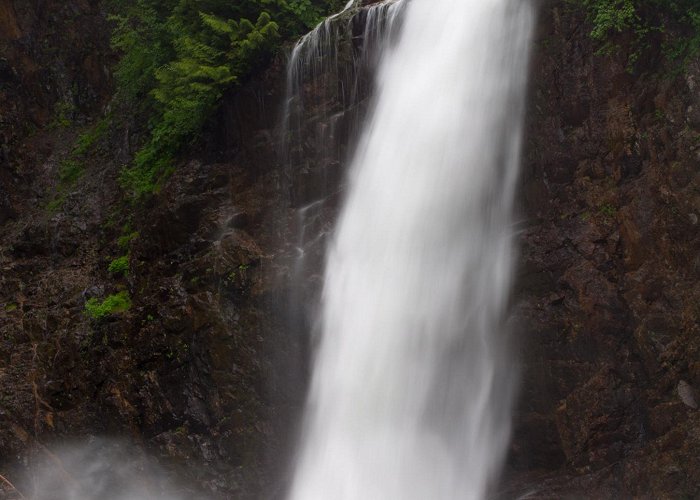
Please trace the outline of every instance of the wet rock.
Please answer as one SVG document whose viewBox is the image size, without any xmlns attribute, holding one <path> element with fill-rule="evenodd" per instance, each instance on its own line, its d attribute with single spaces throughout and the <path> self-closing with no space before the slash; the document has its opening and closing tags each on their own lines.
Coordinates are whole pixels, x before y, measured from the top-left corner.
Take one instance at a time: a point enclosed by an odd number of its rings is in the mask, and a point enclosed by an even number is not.
<svg viewBox="0 0 700 500">
<path fill-rule="evenodd" d="M 695 115 L 698 108 L 697 93 L 686 86 L 645 77 L 632 81 L 617 57 L 596 57 L 581 12 L 560 8 L 554 1 L 542 8 L 532 74 L 532 100 L 525 151 L 523 204 L 522 263 L 516 297 L 524 347 L 523 401 L 516 417 L 512 459 L 524 472 L 531 463 L 545 464 L 557 445 L 574 475 L 568 477 L 552 460 L 547 467 L 558 498 L 581 495 L 605 498 L 694 495 L 699 485 L 693 478 L 692 443 L 682 439 L 694 418 L 676 394 L 679 377 L 695 377 L 700 371 L 695 360 L 700 346 L 696 304 L 699 299 L 697 248 L 700 244 L 694 222 L 697 178 Z M 698 64 L 692 61 L 684 78 L 688 87 L 697 90 Z M 542 443 L 542 429 L 554 424 L 559 440 Z M 660 461 L 677 469 L 661 473 Z M 529 483 L 537 488 L 546 483 L 540 478 Z"/>
<path fill-rule="evenodd" d="M 298 214 L 289 208 L 337 191 L 343 177 L 343 164 L 312 147 L 314 136 L 333 133 L 344 138 L 362 109 L 344 110 L 333 100 L 339 83 L 308 90 L 339 113 L 331 120 L 320 120 L 320 109 L 309 109 L 302 127 L 308 154 L 321 159 L 316 163 L 293 162 L 291 171 L 281 169 L 273 132 L 283 82 L 280 62 L 222 103 L 221 121 L 203 138 L 217 159 L 184 160 L 160 193 L 136 214 L 132 223 L 141 235 L 130 246 L 131 275 L 119 283 L 135 301 L 130 313 L 98 324 L 86 320 L 83 301 L 113 293 L 114 278 L 106 273 L 107 260 L 123 251 L 110 241 L 120 236 L 105 223 L 116 202 L 118 164 L 93 165 L 105 179 L 77 187 L 58 214 L 49 215 L 39 209 L 50 182 L 41 166 L 70 139 L 51 131 L 20 150 L 21 123 L 48 124 L 59 96 L 73 96 L 79 108 L 98 112 L 110 85 L 103 71 L 108 35 L 94 3 L 43 1 L 43 13 L 30 3 L 0 1 L 0 37 L 14 38 L 18 29 L 33 33 L 26 46 L 12 44 L 0 67 L 0 106 L 12 125 L 0 131 L 1 164 L 0 171 L 0 290 L 0 469 L 22 470 L 34 433 L 41 439 L 106 431 L 134 437 L 170 459 L 192 483 L 206 484 L 215 498 L 265 498 L 289 451 L 294 418 L 303 402 L 309 355 L 303 317 L 299 329 L 289 328 L 288 294 L 296 251 L 291 232 Z M 699 415 L 695 397 L 677 380 L 697 381 L 700 374 L 699 290 L 697 140 L 697 65 L 691 64 L 686 87 L 645 74 L 631 79 L 619 58 L 598 56 L 584 14 L 558 2 L 544 2 L 536 48 L 522 181 L 521 264 L 515 296 L 518 346 L 522 352 L 522 401 L 516 412 L 510 467 L 529 476 L 527 486 L 553 498 L 698 498 Z M 89 54 L 65 40 L 78 34 L 61 24 L 65 14 L 83 13 L 86 37 L 102 41 Z M 39 41 L 51 43 L 76 62 L 62 69 L 48 56 L 33 60 Z M 320 234 L 330 228 L 338 200 L 331 198 L 309 228 Z M 298 294 L 310 297 L 320 281 L 317 275 Z M 321 269 L 323 237 L 313 250 Z"/>
<path fill-rule="evenodd" d="M 690 127 L 696 130 L 700 130 L 700 106 L 694 105 L 690 105 L 686 110 L 686 121 Z"/>
<path fill-rule="evenodd" d="M 678 395 L 683 403 L 687 406 L 693 409 L 698 410 L 698 404 L 696 394 L 694 388 L 687 382 L 681 379 L 677 386 L 677 391 Z"/>
</svg>

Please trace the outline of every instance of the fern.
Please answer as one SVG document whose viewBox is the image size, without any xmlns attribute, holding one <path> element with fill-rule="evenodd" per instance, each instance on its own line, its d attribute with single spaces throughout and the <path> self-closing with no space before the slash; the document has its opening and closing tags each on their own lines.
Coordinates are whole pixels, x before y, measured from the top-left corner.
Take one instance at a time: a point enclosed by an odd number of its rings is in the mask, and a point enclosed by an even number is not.
<svg viewBox="0 0 700 500">
<path fill-rule="evenodd" d="M 229 0 L 111 0 L 114 13 L 110 18 L 114 24 L 112 46 L 123 55 L 115 71 L 119 95 L 140 112 L 149 116 L 149 136 L 135 156 L 133 164 L 124 169 L 121 176 L 122 186 L 136 198 L 157 191 L 174 168 L 173 160 L 181 150 L 194 142 L 206 122 L 212 115 L 226 90 L 241 83 L 275 51 L 285 37 L 299 34 L 318 22 L 329 9 L 337 6 L 339 0 L 242 0 L 234 3 Z"/>
</svg>

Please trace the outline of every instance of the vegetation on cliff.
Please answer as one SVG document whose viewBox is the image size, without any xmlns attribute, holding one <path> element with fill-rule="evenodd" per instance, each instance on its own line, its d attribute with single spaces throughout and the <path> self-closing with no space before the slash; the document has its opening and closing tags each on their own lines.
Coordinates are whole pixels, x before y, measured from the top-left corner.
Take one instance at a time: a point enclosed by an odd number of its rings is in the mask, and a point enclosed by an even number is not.
<svg viewBox="0 0 700 500">
<path fill-rule="evenodd" d="M 118 81 L 119 99 L 111 99 L 114 51 L 109 49 L 102 2 L 13 0 L 0 18 L 0 166 L 0 451 L 0 472 L 29 497 L 35 476 L 28 473 L 59 440 L 105 433 L 133 438 L 181 474 L 188 487 L 217 489 L 212 498 L 268 498 L 277 485 L 264 457 L 281 458 L 290 424 L 279 416 L 292 414 L 305 395 L 296 393 L 307 374 L 296 362 L 309 347 L 288 331 L 273 303 L 287 291 L 288 269 L 269 258 L 296 251 L 281 226 L 296 227 L 285 172 L 271 155 L 274 109 L 262 86 L 252 81 L 251 91 L 223 101 L 243 103 L 230 151 L 214 160 L 197 155 L 200 143 L 225 147 L 211 125 L 184 138 L 172 164 L 181 165 L 158 196 L 129 208 L 116 184 L 117 171 L 148 143 L 164 109 L 152 93 L 160 84 L 155 71 L 177 60 L 170 33 L 153 32 L 173 15 L 175 2 L 162 0 L 152 28 L 134 10 L 157 2 L 121 0 L 110 9 L 136 31 L 132 57 L 144 57 L 161 45 L 167 57 Z M 699 498 L 700 413 L 682 400 L 681 383 L 700 388 L 700 249 L 698 151 L 700 143 L 700 67 L 691 60 L 679 79 L 668 73 L 688 56 L 673 56 L 698 50 L 692 23 L 698 3 L 689 1 L 670 18 L 669 2 L 563 0 L 542 5 L 535 49 L 521 190 L 523 222 L 516 322 L 523 334 L 522 401 L 514 422 L 513 477 L 531 478 L 536 470 L 541 496 Z M 245 14 L 254 26 L 264 9 L 279 27 L 270 54 L 291 34 L 269 2 Z M 294 189 L 316 184 L 335 189 L 337 181 L 301 170 Z M 242 15 L 200 6 L 201 13 L 240 24 Z M 302 130 L 314 131 L 337 122 L 320 122 L 309 106 Z M 630 76 L 623 69 L 635 47 L 645 47 Z M 312 227 L 328 227 L 336 196 Z M 638 42 L 636 27 L 641 21 L 667 30 L 651 30 Z M 609 41 L 612 56 L 594 56 Z M 140 93 L 130 98 L 125 85 L 131 83 Z M 202 27 L 199 13 L 187 20 Z M 512 490 L 514 499 L 532 488 Z M 314 256 L 324 246 L 313 239 Z M 245 83 L 246 74 L 225 88 Z M 228 0 L 240 10 L 245 0 Z M 339 110 L 340 100 L 323 104 Z M 120 62 L 130 54 L 119 48 Z"/>
<path fill-rule="evenodd" d="M 236 2 L 221 0 L 110 0 L 109 5 L 113 24 L 112 45 L 121 56 L 114 71 L 119 102 L 139 117 L 138 122 L 144 124 L 138 149 L 131 164 L 122 171 L 122 186 L 135 199 L 156 191 L 173 170 L 175 157 L 182 149 L 196 141 L 204 125 L 216 109 L 225 91 L 239 84 L 264 65 L 284 41 L 306 32 L 330 12 L 340 7 L 341 0 L 247 0 Z M 609 54 L 625 52 L 630 72 L 635 70 L 640 59 L 659 46 L 665 56 L 681 65 L 700 51 L 700 7 L 696 0 L 569 0 L 572 4 L 584 7 L 593 26 L 590 35 L 601 44 L 599 52 Z"/>
<path fill-rule="evenodd" d="M 215 109 L 225 91 L 243 81 L 264 64 L 284 40 L 305 32 L 317 23 L 338 4 L 338 0 L 248 0 L 237 2 L 222 0 L 112 0 L 114 30 L 111 45 L 122 55 L 115 71 L 118 98 L 147 121 L 148 130 L 131 166 L 125 169 L 122 176 L 122 183 L 126 190 L 136 197 L 156 191 L 162 179 L 172 172 L 174 157 L 182 148 L 193 141 Z"/>
<path fill-rule="evenodd" d="M 89 299 L 85 304 L 86 313 L 93 319 L 99 320 L 113 314 L 117 314 L 128 310 L 132 305 L 130 296 L 127 291 L 123 291 L 107 296 L 103 301 L 96 298 Z"/>
<path fill-rule="evenodd" d="M 633 36 L 634 43 L 624 45 L 631 51 L 627 54 L 629 70 L 633 70 L 638 60 L 652 47 L 662 47 L 664 56 L 683 65 L 688 60 L 696 56 L 700 51 L 700 3 L 696 0 L 572 0 L 577 4 L 582 4 L 587 9 L 589 17 L 593 24 L 592 37 L 602 43 L 601 53 L 612 53 L 621 50 L 620 36 Z"/>
</svg>

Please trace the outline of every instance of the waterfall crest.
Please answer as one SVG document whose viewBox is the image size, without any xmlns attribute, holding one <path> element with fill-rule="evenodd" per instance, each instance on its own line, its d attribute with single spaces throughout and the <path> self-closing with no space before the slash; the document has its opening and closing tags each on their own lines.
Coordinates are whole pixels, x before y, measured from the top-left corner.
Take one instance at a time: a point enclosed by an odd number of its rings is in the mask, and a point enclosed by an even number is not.
<svg viewBox="0 0 700 500">
<path fill-rule="evenodd" d="M 515 375 L 505 342 L 507 306 L 513 266 L 512 214 L 519 155 L 523 104 L 532 13 L 527 0 L 413 0 L 406 5 L 400 38 L 382 59 L 376 82 L 376 98 L 352 161 L 349 190 L 328 252 L 320 317 L 323 338 L 316 356 L 306 413 L 305 426 L 290 495 L 292 499 L 477 499 L 485 496 L 503 461 L 510 433 L 510 411 Z"/>
</svg>

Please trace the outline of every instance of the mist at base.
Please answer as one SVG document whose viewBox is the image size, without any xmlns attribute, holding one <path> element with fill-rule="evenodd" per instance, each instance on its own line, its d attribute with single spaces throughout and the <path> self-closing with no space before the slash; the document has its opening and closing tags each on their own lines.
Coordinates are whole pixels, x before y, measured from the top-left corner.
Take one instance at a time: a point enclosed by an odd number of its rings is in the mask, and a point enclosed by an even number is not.
<svg viewBox="0 0 700 500">
<path fill-rule="evenodd" d="M 97 438 L 78 444 L 65 444 L 56 448 L 36 450 L 37 465 L 30 470 L 26 477 L 15 483 L 17 496 L 8 498 L 21 498 L 39 500 L 191 500 L 195 498 L 199 500 L 206 500 L 205 496 L 188 488 L 188 484 L 180 484 L 175 471 L 168 471 L 158 465 L 139 448 L 120 441 Z"/>
</svg>

